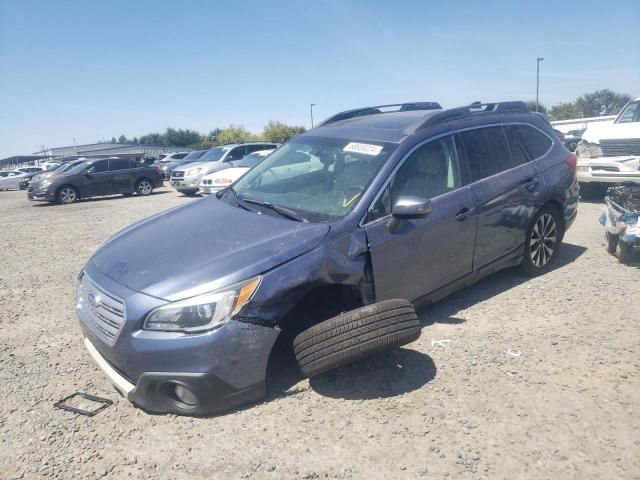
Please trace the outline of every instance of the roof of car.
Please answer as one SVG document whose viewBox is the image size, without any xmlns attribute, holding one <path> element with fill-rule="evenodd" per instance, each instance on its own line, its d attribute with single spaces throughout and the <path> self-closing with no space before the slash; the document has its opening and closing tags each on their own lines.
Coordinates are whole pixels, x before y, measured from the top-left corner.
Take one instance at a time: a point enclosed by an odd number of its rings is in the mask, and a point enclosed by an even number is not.
<svg viewBox="0 0 640 480">
<path fill-rule="evenodd" d="M 530 113 L 525 103 L 517 101 L 482 104 L 477 102 L 470 105 L 448 109 L 432 108 L 430 104 L 435 102 L 422 102 L 393 105 L 393 107 L 399 106 L 400 110 L 389 112 L 384 111 L 379 107 L 367 107 L 339 113 L 329 118 L 317 127 L 302 134 L 304 136 L 322 136 L 338 138 L 349 138 L 397 143 L 407 136 L 429 126 L 480 116 L 491 115 L 499 115 L 509 113 Z M 404 109 L 407 105 L 412 108 Z"/>
</svg>

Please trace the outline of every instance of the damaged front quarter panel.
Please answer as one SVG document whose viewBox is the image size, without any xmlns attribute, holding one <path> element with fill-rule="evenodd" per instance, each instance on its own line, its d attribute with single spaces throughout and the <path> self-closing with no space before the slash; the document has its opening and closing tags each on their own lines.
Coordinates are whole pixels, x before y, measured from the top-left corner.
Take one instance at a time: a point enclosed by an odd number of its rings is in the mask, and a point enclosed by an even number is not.
<svg viewBox="0 0 640 480">
<path fill-rule="evenodd" d="M 236 320 L 272 327 L 278 327 L 282 319 L 310 292 L 327 287 L 340 286 L 350 289 L 361 305 L 375 302 L 375 293 L 370 258 L 364 231 L 358 230 L 354 232 L 344 231 L 338 233 L 331 231 L 322 243 L 314 249 L 279 266 L 263 274 L 262 284 L 251 301 Z M 329 299 L 329 302 L 335 301 L 338 308 L 340 299 Z"/>
</svg>

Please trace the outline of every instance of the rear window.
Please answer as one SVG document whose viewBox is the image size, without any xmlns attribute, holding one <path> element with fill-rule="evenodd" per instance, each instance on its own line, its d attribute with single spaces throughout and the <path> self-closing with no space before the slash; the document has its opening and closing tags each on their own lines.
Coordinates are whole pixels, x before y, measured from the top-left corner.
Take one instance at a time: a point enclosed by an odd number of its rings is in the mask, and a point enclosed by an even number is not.
<svg viewBox="0 0 640 480">
<path fill-rule="evenodd" d="M 513 161 L 515 165 L 520 165 L 532 160 L 539 158 L 545 155 L 551 147 L 552 141 L 544 134 L 538 130 L 528 125 L 506 125 L 504 128 L 509 144 Z"/>
<path fill-rule="evenodd" d="M 493 175 L 512 167 L 511 159 L 507 145 L 506 139 L 501 127 L 487 127 L 466 131 L 458 134 L 464 146 L 464 151 L 471 177 L 471 181 L 476 181 Z"/>
</svg>

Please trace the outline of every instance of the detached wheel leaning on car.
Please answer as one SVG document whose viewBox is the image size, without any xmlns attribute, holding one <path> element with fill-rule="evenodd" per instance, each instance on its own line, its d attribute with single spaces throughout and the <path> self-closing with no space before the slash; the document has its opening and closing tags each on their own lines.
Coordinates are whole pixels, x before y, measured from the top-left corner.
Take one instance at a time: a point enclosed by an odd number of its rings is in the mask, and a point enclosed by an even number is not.
<svg viewBox="0 0 640 480">
<path fill-rule="evenodd" d="M 74 202 L 78 199 L 78 192 L 74 186 L 68 185 L 64 185 L 59 189 L 57 193 L 56 198 L 59 204 L 70 204 Z"/>
<path fill-rule="evenodd" d="M 136 193 L 141 196 L 146 196 L 152 193 L 153 189 L 153 185 L 151 181 L 149 179 L 143 178 L 136 183 Z"/>
<path fill-rule="evenodd" d="M 522 268 L 528 275 L 535 276 L 543 274 L 552 269 L 556 259 L 563 235 L 562 225 L 559 212 L 554 206 L 546 206 L 538 212 L 529 228 L 525 241 Z"/>
<path fill-rule="evenodd" d="M 410 302 L 400 299 L 393 299 L 365 306 L 337 316 L 322 322 L 300 333 L 293 341 L 294 352 L 300 368 L 305 376 L 311 377 L 381 352 L 407 344 L 415 340 L 420 336 L 421 328 L 413 306 Z"/>
</svg>

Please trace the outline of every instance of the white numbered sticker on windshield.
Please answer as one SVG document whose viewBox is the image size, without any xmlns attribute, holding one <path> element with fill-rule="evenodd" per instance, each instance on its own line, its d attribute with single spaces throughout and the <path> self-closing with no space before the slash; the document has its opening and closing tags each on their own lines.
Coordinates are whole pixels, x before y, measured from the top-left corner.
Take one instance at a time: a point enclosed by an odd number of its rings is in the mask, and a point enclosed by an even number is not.
<svg viewBox="0 0 640 480">
<path fill-rule="evenodd" d="M 357 153 L 375 156 L 379 155 L 383 148 L 384 147 L 380 146 L 369 144 L 351 142 L 344 147 L 342 151 L 348 152 Z"/>
</svg>

